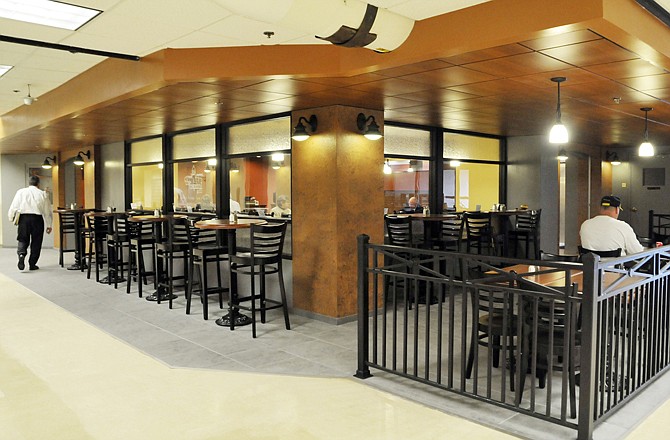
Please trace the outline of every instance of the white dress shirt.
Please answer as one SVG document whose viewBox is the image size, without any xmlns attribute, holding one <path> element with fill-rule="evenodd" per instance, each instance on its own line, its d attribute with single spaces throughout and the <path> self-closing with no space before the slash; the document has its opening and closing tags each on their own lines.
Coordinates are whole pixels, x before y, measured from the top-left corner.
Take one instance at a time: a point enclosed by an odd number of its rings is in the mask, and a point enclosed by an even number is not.
<svg viewBox="0 0 670 440">
<path fill-rule="evenodd" d="M 35 214 L 42 215 L 44 219 L 45 225 L 48 229 L 52 227 L 52 214 L 50 201 L 46 192 L 32 185 L 25 188 L 19 189 L 15 195 L 8 212 L 9 219 L 13 220 L 15 213 L 19 212 L 22 214 Z"/>
<path fill-rule="evenodd" d="M 644 247 L 639 242 L 634 231 L 630 225 L 625 222 L 606 215 L 599 215 L 584 222 L 581 227 L 580 234 L 582 246 L 587 249 L 598 251 L 604 251 L 615 250 L 621 247 L 621 256 L 628 255 L 643 251 Z"/>
<path fill-rule="evenodd" d="M 237 212 L 241 212 L 241 208 L 240 204 L 236 201 L 232 199 L 230 199 L 230 212 L 232 213 Z"/>
</svg>

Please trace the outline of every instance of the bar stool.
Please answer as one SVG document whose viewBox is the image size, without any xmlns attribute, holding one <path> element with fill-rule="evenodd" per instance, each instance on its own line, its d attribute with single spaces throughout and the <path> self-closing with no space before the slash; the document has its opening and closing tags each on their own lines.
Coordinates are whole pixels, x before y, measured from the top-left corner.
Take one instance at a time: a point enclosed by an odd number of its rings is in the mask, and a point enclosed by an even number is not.
<svg viewBox="0 0 670 440">
<path fill-rule="evenodd" d="M 152 224 L 148 222 L 133 222 L 129 221 L 129 256 L 128 263 L 129 265 L 126 294 L 130 293 L 133 278 L 137 279 L 138 289 L 138 296 L 142 298 L 142 284 L 147 285 L 147 276 L 152 276 L 154 288 L 157 289 L 157 279 L 155 270 L 156 266 L 156 250 L 155 245 L 157 240 L 154 234 L 154 229 Z M 148 271 L 145 265 L 144 251 L 151 251 L 152 270 Z"/>
<path fill-rule="evenodd" d="M 65 239 L 70 236 L 74 239 L 76 239 L 75 232 L 75 215 L 71 212 L 60 212 L 66 208 L 58 208 L 59 222 L 59 238 L 60 242 L 59 255 L 59 265 L 64 268 L 64 254 L 77 252 L 75 248 L 65 248 Z"/>
<path fill-rule="evenodd" d="M 466 234 L 466 252 L 470 253 L 472 247 L 476 248 L 478 254 L 481 254 L 483 249 L 488 249 L 491 254 L 494 249 L 494 243 L 493 238 L 494 236 L 490 213 L 476 212 L 466 212 L 464 215 L 464 222 Z"/>
<path fill-rule="evenodd" d="M 250 294 L 246 296 L 238 295 L 235 301 L 230 308 L 251 311 L 252 329 L 252 337 L 256 339 L 256 311 L 260 312 L 262 324 L 266 322 L 266 311 L 282 307 L 286 329 L 290 331 L 290 326 L 284 281 L 283 277 L 282 260 L 283 245 L 287 227 L 285 222 L 279 223 L 252 224 L 250 230 L 251 243 L 249 252 L 239 253 L 230 256 L 229 265 L 231 274 L 241 274 L 250 276 Z M 278 273 L 281 300 L 266 298 L 266 283 L 265 276 Z M 255 278 L 259 275 L 259 289 L 257 293 L 255 286 Z M 234 329 L 234 320 L 231 318 L 231 330 Z M 242 305 L 243 302 L 250 302 L 249 306 Z M 255 304 L 258 299 L 259 305 Z"/>
<path fill-rule="evenodd" d="M 514 248 L 514 256 L 517 257 L 519 244 L 525 244 L 525 251 L 524 258 L 530 258 L 530 244 L 533 243 L 534 255 L 534 259 L 540 259 L 540 236 L 539 232 L 540 228 L 541 210 L 534 210 L 521 214 L 517 214 L 515 228 L 508 233 L 509 238 L 512 239 Z"/>
<path fill-rule="evenodd" d="M 208 301 L 209 295 L 218 294 L 219 300 L 219 307 L 223 310 L 223 294 L 231 289 L 222 286 L 221 263 L 226 260 L 229 252 L 227 243 L 222 243 L 216 230 L 189 228 L 187 230 L 188 240 L 191 256 L 189 263 L 188 280 L 186 291 L 186 314 L 190 314 L 191 300 L 194 293 L 200 296 L 203 307 L 203 319 L 208 320 Z M 209 285 L 208 268 L 212 263 L 215 267 L 217 280 L 217 285 Z M 197 288 L 196 285 L 196 273 L 197 275 Z M 194 224 L 198 220 L 192 220 Z"/>
<path fill-rule="evenodd" d="M 183 280 L 186 287 L 188 283 L 189 262 L 191 257 L 191 249 L 188 238 L 189 228 L 191 224 L 186 217 L 175 217 L 171 217 L 167 226 L 167 240 L 156 244 L 156 253 L 158 277 L 158 286 L 157 303 L 161 304 L 161 299 L 160 290 L 166 290 L 169 301 L 169 308 L 171 309 L 173 304 L 174 294 L 175 280 Z M 177 259 L 181 260 L 183 264 L 183 275 L 179 276 L 174 276 L 174 266 Z"/>
<path fill-rule="evenodd" d="M 124 254 L 129 247 L 129 235 L 127 218 L 128 214 L 116 214 L 111 221 L 111 229 L 107 234 L 108 285 L 114 284 L 114 289 L 118 288 L 118 283 L 126 281 L 124 278 L 124 269 L 127 267 L 128 263 L 124 261 Z"/>
<path fill-rule="evenodd" d="M 88 224 L 89 236 L 88 248 L 86 257 L 87 263 L 87 279 L 90 279 L 92 265 L 95 264 L 96 274 L 96 282 L 100 282 L 100 269 L 104 267 L 106 260 L 104 249 L 105 249 L 107 243 L 108 225 L 108 217 L 85 216 Z"/>
</svg>

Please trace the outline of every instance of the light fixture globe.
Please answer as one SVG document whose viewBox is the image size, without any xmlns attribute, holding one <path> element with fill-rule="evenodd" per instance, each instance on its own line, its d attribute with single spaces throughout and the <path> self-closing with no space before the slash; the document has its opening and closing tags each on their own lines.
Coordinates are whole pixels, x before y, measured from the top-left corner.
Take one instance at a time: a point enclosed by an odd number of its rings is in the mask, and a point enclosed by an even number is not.
<svg viewBox="0 0 670 440">
<path fill-rule="evenodd" d="M 90 150 L 85 151 L 87 152 L 80 151 L 77 155 L 73 162 L 74 165 L 79 166 L 83 166 L 85 162 L 83 156 L 86 156 L 86 158 L 90 159 L 91 155 L 91 154 Z"/>
<path fill-rule="evenodd" d="M 653 145 L 650 142 L 646 141 L 642 143 L 641 143 L 639 147 L 638 154 L 641 157 L 653 157 L 655 153 Z"/>
<path fill-rule="evenodd" d="M 553 144 L 563 144 L 568 142 L 569 138 L 567 129 L 561 121 L 560 93 L 560 83 L 565 81 L 568 79 L 564 77 L 553 77 L 550 81 L 557 83 L 557 98 L 556 121 L 550 132 L 549 137 L 549 142 Z"/>
<path fill-rule="evenodd" d="M 389 164 L 388 160 L 386 161 L 385 162 L 383 168 L 383 173 L 389 175 L 387 174 L 392 174 L 392 169 Z"/>
<path fill-rule="evenodd" d="M 298 141 L 302 141 L 307 140 L 310 136 L 303 122 L 308 124 L 310 128 L 312 133 L 316 132 L 318 124 L 318 121 L 316 115 L 311 115 L 308 119 L 304 117 L 299 117 L 298 122 L 294 129 L 292 139 Z"/>
<path fill-rule="evenodd" d="M 561 123 L 557 123 L 551 128 L 549 136 L 549 142 L 555 144 L 563 144 L 568 143 L 569 139 L 567 128 Z"/>
<path fill-rule="evenodd" d="M 366 117 L 363 113 L 359 113 L 357 117 L 357 128 L 363 133 L 364 137 L 370 140 L 377 140 L 383 137 L 378 124 L 377 125 L 375 118 L 371 115 Z"/>
<path fill-rule="evenodd" d="M 645 107 L 640 109 L 645 112 L 645 122 L 644 137 L 644 141 L 639 145 L 638 155 L 641 157 L 651 157 L 655 154 L 654 150 L 654 146 L 649 142 L 648 137 L 648 112 L 653 109 L 649 107 Z"/>
</svg>

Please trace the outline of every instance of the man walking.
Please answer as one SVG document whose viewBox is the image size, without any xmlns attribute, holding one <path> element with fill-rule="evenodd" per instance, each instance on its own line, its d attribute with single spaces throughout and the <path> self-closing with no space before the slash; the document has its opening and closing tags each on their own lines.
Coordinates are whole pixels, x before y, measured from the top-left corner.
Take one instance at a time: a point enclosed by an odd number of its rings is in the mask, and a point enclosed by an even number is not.
<svg viewBox="0 0 670 440">
<path fill-rule="evenodd" d="M 13 220 L 16 215 L 20 215 L 19 219 L 17 236 L 18 244 L 18 270 L 24 270 L 28 246 L 30 246 L 29 269 L 34 270 L 40 269 L 37 265 L 40 256 L 45 226 L 48 234 L 52 232 L 52 215 L 51 204 L 45 191 L 39 189 L 40 178 L 34 175 L 29 177 L 29 186 L 18 190 L 12 202 L 8 212 L 9 219 Z"/>
</svg>

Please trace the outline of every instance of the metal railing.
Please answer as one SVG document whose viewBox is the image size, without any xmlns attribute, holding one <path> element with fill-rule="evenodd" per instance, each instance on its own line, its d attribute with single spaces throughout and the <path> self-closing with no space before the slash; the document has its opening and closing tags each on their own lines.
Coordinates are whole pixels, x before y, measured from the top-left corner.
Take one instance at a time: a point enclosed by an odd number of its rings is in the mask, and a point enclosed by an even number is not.
<svg viewBox="0 0 670 440">
<path fill-rule="evenodd" d="M 371 244 L 367 235 L 358 237 L 358 363 L 356 377 L 370 377 L 373 369 L 414 380 L 443 391 L 453 392 L 577 430 L 579 440 L 590 439 L 595 426 L 669 367 L 670 361 L 670 297 L 668 291 L 670 272 L 670 247 L 603 262 L 591 254 L 580 263 L 540 262 Z M 514 271 L 508 267 L 524 263 L 526 271 Z"/>
</svg>

